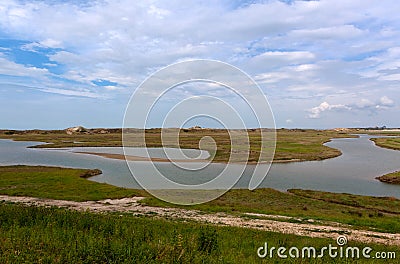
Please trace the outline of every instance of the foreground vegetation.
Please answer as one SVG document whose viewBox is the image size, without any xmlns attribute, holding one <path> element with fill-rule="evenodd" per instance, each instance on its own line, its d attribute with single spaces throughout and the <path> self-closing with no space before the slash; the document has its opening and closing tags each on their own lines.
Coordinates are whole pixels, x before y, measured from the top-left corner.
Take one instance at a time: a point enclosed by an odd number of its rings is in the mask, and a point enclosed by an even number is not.
<svg viewBox="0 0 400 264">
<path fill-rule="evenodd" d="M 335 157 L 341 154 L 339 150 L 333 149 L 322 145 L 333 138 L 354 137 L 350 135 L 351 131 L 343 132 L 331 130 L 289 129 L 279 129 L 277 132 L 277 140 L 274 161 L 296 161 L 319 160 Z M 68 134 L 63 130 L 46 131 L 40 130 L 20 131 L 0 130 L 0 138 L 11 139 L 19 141 L 33 141 L 51 143 L 49 144 L 42 144 L 34 147 L 45 148 L 72 147 L 80 146 L 81 147 L 109 147 L 122 146 L 122 133 L 121 129 L 92 129 L 85 132 Z M 227 130 L 215 129 L 183 129 L 179 131 L 179 143 L 181 148 L 189 148 L 198 149 L 200 139 L 206 136 L 212 137 L 218 146 L 213 160 L 216 162 L 228 162 L 231 149 L 230 138 Z M 261 140 L 260 131 L 256 129 L 248 130 L 250 145 L 250 156 L 248 161 L 253 162 L 259 161 L 261 146 Z M 161 147 L 161 129 L 149 129 L 145 131 L 147 147 Z M 140 131 L 138 129 L 136 133 L 129 133 L 129 141 L 131 146 L 143 146 L 141 143 Z M 163 144 L 173 147 L 177 145 L 173 141 L 168 142 L 168 133 L 174 133 L 173 129 L 166 131 L 167 142 Z M 270 142 L 263 142 L 267 144 L 266 148 L 270 148 L 274 145 Z"/>
<path fill-rule="evenodd" d="M 336 247 L 336 242 L 332 239 L 319 239 L 240 228 L 214 226 L 201 224 L 130 216 L 132 215 L 100 214 L 70 211 L 64 209 L 37 207 L 30 207 L 0 202 L 0 263 L 260 263 L 256 250 L 268 241 L 270 247 L 285 247 L 289 248 L 295 246 L 299 248 L 312 246 L 318 250 L 331 244 Z M 326 253 L 324 258 L 286 259 L 279 259 L 275 253 L 273 259 L 266 258 L 264 263 L 332 263 L 382 263 L 383 260 L 350 259 L 330 258 Z M 398 257 L 400 253 L 398 247 L 368 244 L 375 251 L 394 252 Z M 361 249 L 367 245 L 350 241 L 348 246 L 357 246 Z"/>
<path fill-rule="evenodd" d="M 400 233 L 400 200 L 393 198 L 384 198 L 370 197 L 346 194 L 341 194 L 313 191 L 291 190 L 287 193 L 271 189 L 257 189 L 253 191 L 234 189 L 219 198 L 208 203 L 194 206 L 178 206 L 185 208 L 202 210 L 208 212 L 223 212 L 242 215 L 246 213 L 257 213 L 290 216 L 297 219 L 290 221 L 306 222 L 310 219 L 325 221 L 332 221 L 352 225 L 356 227 L 381 231 Z M 133 196 L 148 196 L 146 192 L 140 190 L 126 189 L 90 181 L 79 177 L 88 170 L 33 166 L 8 166 L 0 168 L 0 194 L 70 200 L 76 201 L 97 200 L 109 198 L 119 198 Z M 152 197 L 148 197 L 141 202 L 148 205 L 167 207 L 176 207 L 177 205 L 169 204 Z"/>
<path fill-rule="evenodd" d="M 139 190 L 121 188 L 101 183 L 90 181 L 85 178 L 92 170 L 37 166 L 25 166 L 20 165 L 16 166 L 4 166 L 0 167 L 0 194 L 16 196 L 25 196 L 56 199 L 79 201 L 98 200 L 109 198 L 117 198 L 130 197 L 144 194 L 144 192 Z"/>
</svg>

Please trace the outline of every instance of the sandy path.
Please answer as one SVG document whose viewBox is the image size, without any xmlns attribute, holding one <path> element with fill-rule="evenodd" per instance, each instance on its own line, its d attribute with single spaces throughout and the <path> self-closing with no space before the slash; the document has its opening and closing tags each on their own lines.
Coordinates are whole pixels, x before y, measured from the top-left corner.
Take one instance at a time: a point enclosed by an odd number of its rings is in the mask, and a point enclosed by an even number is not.
<svg viewBox="0 0 400 264">
<path fill-rule="evenodd" d="M 235 216 L 224 213 L 220 213 L 210 214 L 195 210 L 189 210 L 173 208 L 166 208 L 146 206 L 138 203 L 144 197 L 138 197 L 118 199 L 110 199 L 98 201 L 77 202 L 61 200 L 44 199 L 29 197 L 17 197 L 0 195 L 0 201 L 6 201 L 28 205 L 43 206 L 54 206 L 83 211 L 88 210 L 96 212 L 129 212 L 135 215 L 149 215 L 159 217 L 180 219 L 191 220 L 204 223 L 210 223 L 218 225 L 242 227 L 303 236 L 329 238 L 335 239 L 340 235 L 345 234 L 349 241 L 370 242 L 383 244 L 400 246 L 400 234 L 381 233 L 372 231 L 358 230 L 351 229 L 341 224 L 335 223 L 323 224 L 299 223 L 281 222 L 292 218 L 284 216 L 253 214 L 248 215 L 261 217 L 270 219 L 254 219 Z M 283 221 L 274 220 L 272 219 L 279 219 Z"/>
</svg>

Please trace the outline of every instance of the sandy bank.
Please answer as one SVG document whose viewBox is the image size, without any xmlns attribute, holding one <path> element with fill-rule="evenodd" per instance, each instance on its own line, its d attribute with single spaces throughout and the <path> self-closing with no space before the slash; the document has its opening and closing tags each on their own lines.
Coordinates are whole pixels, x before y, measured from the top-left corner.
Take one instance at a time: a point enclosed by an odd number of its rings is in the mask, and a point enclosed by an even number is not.
<svg viewBox="0 0 400 264">
<path fill-rule="evenodd" d="M 207 163 L 211 161 L 204 159 L 176 159 L 170 160 L 166 158 L 152 158 L 137 156 L 126 156 L 122 154 L 101 153 L 95 152 L 73 152 L 76 153 L 94 155 L 112 159 L 125 160 L 125 156 L 128 161 L 142 161 L 163 162 L 202 162 Z M 291 159 L 289 160 L 274 160 L 273 163 L 282 163 L 299 162 L 302 160 L 298 159 Z M 267 164 L 271 162 L 258 162 L 250 161 L 246 163 L 249 164 L 253 164 L 251 165 L 262 164 Z M 230 162 L 235 163 L 242 164 L 246 162 Z M 222 162 L 218 161 L 220 162 L 212 162 L 215 163 L 228 163 L 226 162 Z"/>
<path fill-rule="evenodd" d="M 142 161 L 163 162 L 209 162 L 208 160 L 202 159 L 178 159 L 170 160 L 166 158 L 156 158 L 152 157 L 152 158 L 137 156 L 126 156 L 122 154 L 99 153 L 94 152 L 74 152 L 76 153 L 87 154 L 99 156 L 107 158 L 123 160 L 125 160 L 125 158 L 129 161 Z"/>
</svg>

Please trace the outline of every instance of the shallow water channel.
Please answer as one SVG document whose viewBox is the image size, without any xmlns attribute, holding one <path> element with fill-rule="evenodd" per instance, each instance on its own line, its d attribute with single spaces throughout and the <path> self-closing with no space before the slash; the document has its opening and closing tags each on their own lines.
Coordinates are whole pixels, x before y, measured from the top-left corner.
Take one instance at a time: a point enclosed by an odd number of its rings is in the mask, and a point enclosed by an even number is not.
<svg viewBox="0 0 400 264">
<path fill-rule="evenodd" d="M 267 176 L 258 188 L 271 188 L 282 190 L 296 188 L 379 196 L 391 196 L 400 198 L 400 186 L 381 183 L 375 177 L 400 169 L 400 151 L 391 150 L 378 147 L 370 140 L 371 136 L 362 135 L 358 138 L 334 139 L 325 145 L 341 150 L 342 155 L 336 158 L 320 161 L 281 163 L 273 164 Z M 34 149 L 26 147 L 39 144 L 38 142 L 16 142 L 8 140 L 0 140 L 0 165 L 12 165 L 16 164 L 35 165 L 46 165 L 79 168 L 97 168 L 103 171 L 103 174 L 89 179 L 94 181 L 105 182 L 113 185 L 131 188 L 140 188 L 139 184 L 133 178 L 124 160 L 111 159 L 89 154 L 81 154 L 75 152 L 92 152 L 122 154 L 122 148 L 102 148 L 44 149 Z M 179 169 L 171 163 L 155 162 L 157 168 L 170 179 L 185 184 L 199 184 L 210 180 L 224 169 L 225 164 L 211 163 L 203 169 L 191 171 Z M 151 172 L 151 161 L 128 161 L 133 163 L 135 172 L 145 175 Z M 235 188 L 248 188 L 248 183 L 255 165 L 248 165 L 240 180 L 236 183 Z M 205 158 L 208 154 L 197 150 L 183 150 L 187 156 L 199 156 Z M 150 149 L 150 157 L 165 158 L 162 149 Z M 146 156 L 143 149 L 131 149 L 129 155 Z M 198 163 L 188 163 L 187 166 L 198 166 Z"/>
</svg>

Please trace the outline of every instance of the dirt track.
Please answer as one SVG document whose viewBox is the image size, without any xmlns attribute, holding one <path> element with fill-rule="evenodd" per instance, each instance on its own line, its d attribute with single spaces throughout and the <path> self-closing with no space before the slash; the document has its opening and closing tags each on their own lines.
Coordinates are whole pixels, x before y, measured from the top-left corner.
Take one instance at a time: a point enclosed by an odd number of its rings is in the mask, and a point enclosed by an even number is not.
<svg viewBox="0 0 400 264">
<path fill-rule="evenodd" d="M 0 201 L 6 201 L 28 205 L 43 206 L 54 206 L 82 211 L 87 210 L 98 212 L 128 212 L 137 215 L 146 215 L 165 218 L 170 218 L 190 220 L 205 223 L 210 223 L 220 225 L 250 228 L 275 232 L 304 236 L 330 238 L 336 239 L 340 235 L 345 235 L 349 241 L 370 242 L 383 244 L 400 246 L 400 234 L 392 234 L 361 230 L 355 230 L 338 223 L 318 223 L 313 220 L 309 220 L 309 223 L 297 223 L 283 222 L 294 218 L 283 216 L 252 214 L 248 214 L 251 218 L 235 216 L 223 213 L 210 214 L 195 210 L 189 210 L 173 208 L 166 208 L 146 206 L 138 203 L 144 197 L 138 197 L 118 199 L 113 200 L 109 199 L 100 201 L 77 202 L 61 200 L 56 200 L 27 197 L 17 197 L 0 195 Z M 258 217 L 262 219 L 252 219 Z"/>
</svg>

